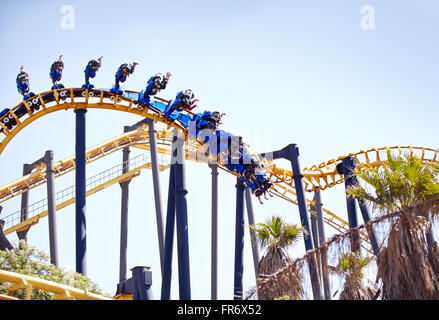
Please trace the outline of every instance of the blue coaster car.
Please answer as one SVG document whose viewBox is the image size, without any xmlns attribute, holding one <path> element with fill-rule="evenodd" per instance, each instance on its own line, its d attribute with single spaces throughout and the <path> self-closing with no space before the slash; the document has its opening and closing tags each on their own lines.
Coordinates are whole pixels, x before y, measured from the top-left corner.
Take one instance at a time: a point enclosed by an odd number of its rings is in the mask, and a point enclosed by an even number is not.
<svg viewBox="0 0 439 320">
<path fill-rule="evenodd" d="M 260 201 L 260 196 L 268 194 L 272 184 L 263 172 L 263 165 L 247 151 L 240 138 L 232 134 L 217 128 L 221 123 L 221 118 L 224 114 L 217 112 L 206 111 L 202 114 L 195 114 L 187 127 L 190 135 L 204 145 L 211 158 L 218 159 L 220 163 L 224 163 L 226 168 L 231 171 L 236 173 L 245 178 L 245 184 L 257 196 Z"/>
<path fill-rule="evenodd" d="M 0 112 L 0 120 L 2 124 L 6 126 L 8 130 L 11 130 L 12 128 L 16 123 L 16 122 L 12 114 L 8 113 L 10 109 L 8 108 L 6 108 Z M 1 133 L 3 130 L 3 128 L 1 128 L 0 131 Z"/>
</svg>

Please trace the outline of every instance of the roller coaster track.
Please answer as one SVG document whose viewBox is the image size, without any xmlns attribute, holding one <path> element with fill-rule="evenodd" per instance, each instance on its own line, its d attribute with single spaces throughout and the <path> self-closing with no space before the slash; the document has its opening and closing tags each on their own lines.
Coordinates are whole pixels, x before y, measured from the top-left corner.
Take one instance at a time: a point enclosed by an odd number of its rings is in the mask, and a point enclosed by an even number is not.
<svg viewBox="0 0 439 320">
<path fill-rule="evenodd" d="M 126 133 L 88 149 L 86 153 L 86 158 L 87 164 L 106 156 L 118 150 L 132 146 L 149 150 L 149 135 L 145 126 L 141 126 L 136 130 Z M 43 162 L 37 168 L 37 170 L 0 188 L 0 203 L 21 194 L 46 182 L 46 169 Z M 29 212 L 31 217 L 19 223 L 21 211 L 17 211 L 5 217 L 5 229 L 4 233 L 7 234 L 27 228 L 32 225 L 38 223 L 39 219 L 47 216 L 47 212 L 45 199 L 44 199 L 29 206 Z M 121 173 L 121 164 L 119 169 L 120 175 L 102 182 L 98 185 L 87 190 L 87 195 L 93 194 L 115 183 L 119 182 L 128 177 L 132 178 L 138 175 L 141 170 L 149 167 L 149 163 L 142 163 L 142 165 L 134 168 L 126 174 Z M 274 172 L 270 176 L 276 185 L 284 191 L 282 192 L 274 190 L 274 194 L 290 202 L 297 204 L 296 195 L 293 185 L 285 184 Z M 172 132 L 160 129 L 157 133 L 157 141 L 160 146 L 157 151 L 161 154 L 166 155 L 170 154 L 170 150 L 172 138 Z M 348 227 L 348 223 L 324 207 L 323 209 L 326 214 L 325 222 L 338 231 L 347 231 Z M 61 176 L 75 169 L 75 165 L 74 156 L 58 161 L 54 165 L 55 177 Z M 61 191 L 59 198 L 64 201 L 57 203 L 57 211 L 75 202 L 73 186 Z M 200 144 L 188 144 L 186 147 L 186 158 L 192 160 L 199 162 L 205 162 L 206 158 L 197 156 Z M 163 170 L 168 167 L 162 160 L 161 169 Z M 307 200 L 310 205 L 312 200 Z M 65 194 L 69 195 L 67 200 Z"/>
<path fill-rule="evenodd" d="M 177 121 L 173 122 L 163 116 L 161 112 L 154 107 L 154 103 L 169 103 L 166 99 L 154 98 L 150 107 L 138 102 L 139 93 L 127 90 L 125 95 L 118 95 L 106 90 L 94 89 L 71 88 L 53 90 L 41 93 L 19 104 L 4 116 L 12 115 L 17 124 L 11 131 L 0 122 L 2 138 L 0 145 L 0 153 L 4 150 L 7 144 L 25 127 L 37 119 L 47 114 L 61 110 L 84 108 L 98 108 L 133 113 L 166 125 L 166 130 L 157 131 L 158 150 L 159 154 L 170 154 L 172 135 L 171 128 L 181 130 L 187 134 L 186 129 Z M 437 150 L 422 147 L 400 146 L 375 148 L 339 157 L 302 170 L 304 186 L 306 191 L 325 190 L 343 182 L 343 176 L 337 173 L 336 166 L 343 158 L 350 156 L 355 158 L 359 166 L 380 166 L 386 163 L 386 149 L 413 154 L 417 153 L 422 160 L 435 162 L 437 158 Z M 135 130 L 116 137 L 87 150 L 86 155 L 86 162 L 90 163 L 125 147 L 133 146 L 149 150 L 149 135 L 144 125 Z M 297 203 L 292 171 L 277 167 L 274 163 L 264 160 L 267 174 L 275 186 L 273 193 L 277 196 L 295 204 Z M 46 182 L 44 163 L 36 171 L 10 183 L 0 188 L 0 203 L 7 200 L 42 184 Z M 125 174 L 121 174 L 101 183 L 87 191 L 87 195 L 93 194 L 113 184 L 139 175 L 141 170 L 149 167 L 150 163 L 144 163 Z M 339 232 L 348 231 L 348 222 L 323 207 L 325 222 Z M 54 163 L 55 178 L 75 170 L 74 156 Z M 38 222 L 40 218 L 46 216 L 48 211 L 42 211 L 25 221 L 18 223 L 9 223 L 11 226 L 5 230 L 5 234 L 21 229 Z M 193 155 L 200 151 L 200 144 L 193 141 L 186 145 L 186 158 L 199 162 L 205 162 L 204 156 L 199 159 Z M 27 117 L 21 120 L 13 113 L 20 108 L 27 110 Z M 74 196 L 56 205 L 58 210 L 74 202 Z M 43 110 L 39 111 L 31 109 L 34 104 L 39 103 Z M 363 240 L 368 241 L 367 234 L 361 234 Z M 161 169 L 166 169 L 168 165 L 162 164 Z M 313 204 L 312 200 L 307 199 L 308 204 Z M 233 173 L 221 166 L 223 170 Z M 311 210 L 311 214 L 317 214 Z"/>
<path fill-rule="evenodd" d="M 87 150 L 87 156 L 88 163 L 110 154 L 115 151 L 128 146 L 133 146 L 148 150 L 149 136 L 144 127 L 140 127 L 136 130 L 122 135 L 100 144 Z M 87 196 L 126 179 L 131 179 L 139 175 L 141 170 L 149 168 L 150 163 L 146 161 L 138 161 L 139 156 L 131 160 L 131 166 L 135 167 L 128 172 L 122 175 L 122 164 L 117 165 L 118 171 L 114 171 L 114 167 L 106 170 L 88 179 L 87 185 L 94 185 L 87 190 Z M 7 234 L 27 228 L 31 225 L 38 223 L 39 219 L 47 215 L 46 203 L 42 200 L 29 206 L 30 218 L 19 223 L 20 211 L 15 212 L 5 217 L 5 234 Z M 280 170 L 273 165 L 267 167 L 267 172 L 277 188 L 274 190 L 274 194 L 288 201 L 297 205 L 296 195 L 294 189 L 290 182 L 291 178 L 285 179 L 276 173 Z M 45 182 L 45 167 L 40 167 L 38 171 L 16 181 L 14 185 L 25 187 L 13 193 L 5 193 L 10 198 Z M 342 219 L 327 209 L 323 208 L 325 222 L 340 233 L 348 230 L 348 222 Z M 57 211 L 75 202 L 73 186 L 58 192 L 57 201 Z M 172 133 L 160 129 L 157 133 L 157 137 L 160 144 L 159 153 L 163 155 L 171 153 L 169 149 Z M 74 159 L 71 157 L 57 162 L 57 172 L 58 176 L 74 170 Z M 401 152 L 407 149 L 411 155 L 420 150 L 423 160 L 435 161 L 435 157 L 425 157 L 425 151 L 433 151 L 432 149 L 418 148 L 392 147 L 391 149 L 397 149 Z M 376 155 L 374 161 L 370 161 L 371 157 L 366 154 L 365 158 L 370 160 L 362 165 L 381 165 L 386 162 L 381 160 L 379 152 L 385 152 L 386 148 L 371 149 Z M 162 157 L 160 167 L 161 171 L 169 167 L 166 160 Z M 368 243 L 368 236 L 362 232 L 361 236 L 364 241 Z M 308 204 L 313 204 L 312 200 L 307 199 Z M 10 190 L 12 183 L 4 190 Z M 94 182 L 98 176 L 99 183 Z M 190 158 L 188 154 L 188 150 L 185 158 Z M 358 154 L 353 154 L 359 160 Z M 311 214 L 317 214 L 310 209 Z M 288 170 L 282 170 L 283 174 Z M 343 181 L 341 175 L 339 181 Z M 100 177 L 105 176 L 106 180 Z M 106 174 L 111 171 L 111 175 Z"/>
<path fill-rule="evenodd" d="M 11 140 L 25 127 L 42 116 L 56 111 L 83 108 L 96 108 L 133 113 L 166 125 L 166 129 L 157 131 L 158 154 L 170 155 L 172 136 L 171 128 L 183 131 L 187 135 L 186 129 L 176 121 L 170 121 L 158 110 L 154 108 L 154 102 L 168 103 L 168 101 L 160 98 L 154 98 L 151 107 L 138 103 L 139 92 L 126 91 L 126 95 L 118 95 L 105 90 L 93 90 L 73 88 L 47 91 L 20 103 L 0 119 L 0 155 Z M 386 150 L 418 156 L 424 161 L 437 162 L 437 150 L 428 148 L 407 146 L 395 146 L 368 149 L 335 158 L 310 167 L 305 167 L 302 172 L 305 191 L 310 192 L 327 189 L 343 183 L 343 176 L 337 172 L 336 165 L 347 157 L 354 157 L 359 167 L 371 166 L 378 167 L 387 164 Z M 56 293 L 52 299 L 92 299 L 105 300 L 109 298 L 44 280 L 10 272 L 0 270 L 0 280 L 14 284 L 6 295 L 0 295 L 0 299 L 16 299 L 10 295 L 16 290 L 26 289 L 26 299 L 30 299 L 30 294 L 32 287 Z M 87 164 L 107 156 L 126 147 L 136 147 L 149 150 L 149 135 L 145 125 L 88 149 L 86 153 Z M 132 179 L 140 175 L 140 171 L 151 166 L 149 159 L 145 158 L 145 153 L 139 161 L 135 158 L 131 160 L 129 172 L 122 173 L 122 163 L 88 179 L 86 195 L 88 196 L 100 191 L 109 186 L 128 179 Z M 293 171 L 278 167 L 274 162 L 263 159 L 267 175 L 274 184 L 272 194 L 297 205 L 297 199 L 293 179 Z M 6 201 L 46 182 L 46 168 L 42 162 L 35 171 L 0 188 L 0 202 Z M 25 221 L 17 221 L 17 212 L 6 217 L 4 234 L 7 234 L 30 227 L 48 214 L 43 200 L 35 204 L 36 208 L 30 218 Z M 323 207 L 325 223 L 340 232 L 348 231 L 348 222 Z M 56 209 L 59 210 L 75 202 L 74 193 L 74 185 L 57 193 Z M 75 160 L 73 156 L 54 163 L 55 178 L 75 170 Z M 186 158 L 198 162 L 206 162 L 203 156 L 199 159 L 196 155 L 200 150 L 200 144 L 193 141 L 186 145 Z M 8 129 L 2 120 L 8 116 L 17 122 L 14 128 Z M 160 170 L 164 170 L 170 166 L 163 157 L 160 162 Z M 17 117 L 15 110 L 26 108 L 27 115 Z M 359 233 L 364 243 L 369 244 L 366 233 Z M 35 103 L 39 104 L 42 110 L 32 107 Z M 314 204 L 313 200 L 305 199 L 309 205 Z M 362 245 L 370 253 L 370 247 Z M 233 173 L 221 166 L 223 170 Z M 312 215 L 316 212 L 309 210 Z"/>
<path fill-rule="evenodd" d="M 96 108 L 101 109 L 114 110 L 136 114 L 145 118 L 149 118 L 167 125 L 168 129 L 172 127 L 183 130 L 186 129 L 176 121 L 172 121 L 165 117 L 158 109 L 153 107 L 158 103 L 167 104 L 169 101 L 159 98 L 153 98 L 151 106 L 140 103 L 138 100 L 140 93 L 126 90 L 124 95 L 119 95 L 106 90 L 77 88 L 64 88 L 62 89 L 56 89 L 41 93 L 20 103 L 14 107 L 7 113 L 1 117 L 0 121 L 6 117 L 11 116 L 17 124 L 15 127 L 9 130 L 2 120 L 0 123 L 1 130 L 0 151 L 0 155 L 7 145 L 21 130 L 34 121 L 47 114 L 58 111 L 72 109 Z M 26 110 L 26 114 L 19 118 L 16 114 L 21 114 L 23 110 Z M 38 105 L 38 110 L 34 107 Z M 40 111 L 39 106 L 42 106 Z"/>
<path fill-rule="evenodd" d="M 130 166 L 135 168 L 123 173 L 124 162 L 90 177 L 86 180 L 86 195 L 90 196 L 112 185 L 126 180 L 130 180 L 140 175 L 140 171 L 147 168 L 151 168 L 151 163 L 147 153 L 143 153 L 129 160 Z M 48 215 L 47 202 L 47 197 L 28 206 L 28 219 L 20 222 L 21 213 L 22 209 L 17 211 L 4 217 L 4 234 L 9 234 L 15 231 L 23 230 L 39 222 L 40 219 Z M 56 211 L 75 203 L 75 185 L 68 187 L 55 193 Z M 163 171 L 169 167 L 166 160 L 162 158 L 159 165 L 159 170 Z"/>
<path fill-rule="evenodd" d="M 359 168 L 366 167 L 379 167 L 387 164 L 387 149 L 393 153 L 406 154 L 411 156 L 416 155 L 423 161 L 428 162 L 439 162 L 438 155 L 439 150 L 424 147 L 406 146 L 394 146 L 388 147 L 373 148 L 353 153 L 326 161 L 319 164 L 303 168 L 302 173 L 304 177 L 303 181 L 305 190 L 311 192 L 317 190 L 324 190 L 344 182 L 343 176 L 338 173 L 335 166 L 347 157 L 354 157 Z M 291 186 L 293 185 L 292 175 L 292 171 L 279 168 L 275 165 L 271 165 L 269 172 L 277 177 L 285 183 Z"/>
<path fill-rule="evenodd" d="M 111 154 L 126 147 L 135 146 L 142 148 L 149 149 L 149 135 L 147 130 L 140 130 L 142 129 L 126 133 L 97 145 L 86 150 L 86 163 L 88 164 Z M 19 195 L 46 182 L 46 170 L 44 162 L 36 166 L 36 171 L 22 177 L 12 182 L 0 187 L 0 203 Z M 56 178 L 75 170 L 75 158 L 72 156 L 53 163 Z M 158 153 L 163 154 L 169 154 L 172 137 L 172 133 L 165 130 L 161 130 L 157 132 Z"/>
<path fill-rule="evenodd" d="M 132 146 L 148 150 L 149 148 L 149 136 L 147 130 L 143 127 L 139 127 L 137 130 L 126 133 L 90 148 L 86 152 L 87 163 L 90 163 L 123 148 Z M 142 169 L 149 168 L 150 164 L 144 161 L 140 162 L 135 158 L 130 160 L 131 170 L 125 174 L 122 174 L 122 164 L 117 165 L 119 175 L 112 175 L 110 180 L 105 172 L 113 171 L 114 167 L 107 170 L 88 179 L 87 185 L 95 184 L 92 188 L 88 188 L 87 195 L 93 194 L 115 183 L 137 176 Z M 46 182 L 46 169 L 43 162 L 36 171 L 10 183 L 0 188 L 0 202 L 5 201 L 27 191 L 43 184 Z M 46 203 L 44 199 L 29 206 L 29 212 L 30 218 L 22 222 L 19 221 L 21 211 L 17 211 L 4 217 L 5 223 L 5 229 L 4 233 L 7 234 L 24 229 L 34 224 L 47 215 Z M 160 147 L 158 148 L 159 154 L 166 155 L 170 154 L 170 149 L 172 133 L 164 130 L 159 130 L 156 134 Z M 283 185 L 276 175 L 272 174 L 273 182 L 283 190 L 283 194 L 276 191 L 274 193 L 284 199 L 296 204 L 294 186 Z M 61 176 L 75 169 L 74 162 L 74 156 L 58 161 L 54 164 L 55 172 L 55 177 Z M 58 192 L 60 196 L 56 196 L 61 200 L 57 203 L 57 211 L 75 202 L 73 186 Z M 348 223 L 330 211 L 324 208 L 327 217 L 325 218 L 326 222 L 338 231 L 346 231 Z M 196 145 L 188 145 L 186 149 L 186 158 L 192 160 L 200 162 L 206 160 L 203 158 L 198 158 L 196 152 L 198 150 Z M 161 170 L 168 168 L 167 160 L 161 159 Z M 93 183 L 94 177 L 98 177 L 100 183 Z M 105 176 L 108 178 L 103 181 L 99 177 Z M 308 200 L 310 204 L 313 202 Z"/>
</svg>

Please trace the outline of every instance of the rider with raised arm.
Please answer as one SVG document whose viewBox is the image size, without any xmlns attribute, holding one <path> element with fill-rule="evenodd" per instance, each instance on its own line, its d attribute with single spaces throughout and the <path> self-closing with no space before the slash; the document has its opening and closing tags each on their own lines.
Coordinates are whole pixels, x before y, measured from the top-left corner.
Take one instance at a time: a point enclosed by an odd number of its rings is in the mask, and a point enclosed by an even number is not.
<svg viewBox="0 0 439 320">
<path fill-rule="evenodd" d="M 94 78 L 96 76 L 96 72 L 98 71 L 101 66 L 103 57 L 101 56 L 99 59 L 95 60 L 93 59 L 89 61 L 84 71 L 85 75 L 85 84 L 81 87 L 86 88 L 94 88 L 94 85 L 90 84 L 89 81 L 90 78 Z"/>
<path fill-rule="evenodd" d="M 147 103 L 149 103 L 150 99 L 150 96 L 156 95 L 160 91 L 165 89 L 171 75 L 171 73 L 167 72 L 165 76 L 160 73 L 158 73 L 150 78 L 147 83 L 146 89 L 143 92 L 142 98 L 142 102 Z"/>
<path fill-rule="evenodd" d="M 194 94 L 191 89 L 185 89 L 187 90 L 178 92 L 175 99 L 170 105 L 165 112 L 165 115 L 168 116 L 173 112 L 176 110 L 181 111 L 185 110 L 190 111 L 196 107 L 198 106 L 195 103 L 198 99 L 194 99 Z"/>
<path fill-rule="evenodd" d="M 164 77 L 161 73 L 159 73 L 152 77 L 148 80 L 148 84 L 145 90 L 145 95 L 149 95 L 149 96 L 157 94 L 160 90 L 164 90 L 165 89 L 171 75 L 168 71 Z"/>
<path fill-rule="evenodd" d="M 20 94 L 22 94 L 24 97 L 30 93 L 30 76 L 29 72 L 25 70 L 23 66 L 21 66 L 20 71 L 21 72 L 17 75 L 16 82 L 17 88 Z"/>
<path fill-rule="evenodd" d="M 115 84 L 111 91 L 115 93 L 121 94 L 122 90 L 118 89 L 120 88 L 120 82 L 125 82 L 127 78 L 131 74 L 135 71 L 135 66 L 139 64 L 137 62 L 133 62 L 132 64 L 125 63 L 120 66 L 115 75 Z"/>
<path fill-rule="evenodd" d="M 64 69 L 64 63 L 62 59 L 63 55 L 60 55 L 58 60 L 54 62 L 51 66 L 50 71 L 50 76 L 53 83 L 53 85 L 52 89 L 64 88 L 63 84 L 58 84 L 62 77 L 63 67 Z"/>
</svg>

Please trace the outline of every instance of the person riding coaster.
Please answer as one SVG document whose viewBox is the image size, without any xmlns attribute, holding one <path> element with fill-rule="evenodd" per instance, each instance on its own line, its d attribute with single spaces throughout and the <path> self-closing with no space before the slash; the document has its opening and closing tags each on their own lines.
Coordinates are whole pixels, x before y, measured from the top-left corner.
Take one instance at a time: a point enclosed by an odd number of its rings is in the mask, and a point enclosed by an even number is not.
<svg viewBox="0 0 439 320">
<path fill-rule="evenodd" d="M 111 90 L 111 92 L 119 94 L 123 94 L 123 92 L 120 88 L 120 82 L 125 82 L 129 75 L 133 73 L 135 69 L 135 66 L 139 64 L 137 62 L 133 62 L 132 64 L 125 63 L 120 66 L 115 75 L 115 84 Z"/>
<path fill-rule="evenodd" d="M 84 71 L 85 75 L 85 84 L 81 87 L 84 88 L 90 88 L 88 89 L 94 88 L 94 85 L 90 84 L 89 80 L 90 78 L 94 78 L 96 75 L 96 73 L 99 69 L 101 67 L 103 55 L 99 59 L 95 60 L 93 59 L 89 61 Z"/>
<path fill-rule="evenodd" d="M 30 75 L 28 71 L 24 70 L 24 69 L 23 65 L 22 67 L 21 65 L 20 72 L 17 76 L 16 81 L 17 89 L 20 94 L 23 95 L 23 100 L 26 100 L 32 96 L 34 96 L 34 93 L 30 92 Z"/>
<path fill-rule="evenodd" d="M 225 167 L 232 171 L 235 171 L 241 174 L 245 179 L 244 183 L 255 195 L 262 204 L 260 197 L 263 195 L 267 201 L 266 192 L 272 197 L 272 196 L 269 190 L 273 185 L 266 177 L 263 172 L 264 168 L 263 164 L 258 160 L 253 157 L 249 152 L 248 154 L 247 148 L 241 143 L 238 148 L 238 156 L 236 155 L 232 156 L 230 150 L 227 161 Z M 233 151 L 233 145 L 232 148 Z"/>
<path fill-rule="evenodd" d="M 53 83 L 52 90 L 55 89 L 64 88 L 63 84 L 58 83 L 61 79 L 64 66 L 64 62 L 62 60 L 63 55 L 60 55 L 58 60 L 54 62 L 51 66 L 50 71 L 50 76 Z"/>
<path fill-rule="evenodd" d="M 178 92 L 174 101 L 170 101 L 165 111 L 165 116 L 169 117 L 172 113 L 176 110 L 180 112 L 184 110 L 189 111 L 193 110 L 193 109 L 198 106 L 194 103 L 199 100 L 198 99 L 194 99 L 194 94 L 191 89 L 185 89 L 187 90 Z"/>
<path fill-rule="evenodd" d="M 165 76 L 160 73 L 158 73 L 150 78 L 147 83 L 146 89 L 141 92 L 141 102 L 149 104 L 150 100 L 150 96 L 156 95 L 160 91 L 165 89 L 171 75 L 171 73 L 167 72 Z"/>
<path fill-rule="evenodd" d="M 265 177 L 262 171 L 264 167 L 260 162 L 253 159 L 252 158 L 250 166 L 249 164 L 243 174 L 246 179 L 247 179 L 245 183 L 250 189 L 254 191 L 255 196 L 257 197 L 262 204 L 262 202 L 260 198 L 263 194 L 266 200 L 267 199 L 266 194 L 267 193 L 272 197 L 273 197 L 269 190 L 270 190 L 273 185 L 273 183 L 267 179 Z"/>
<path fill-rule="evenodd" d="M 240 174 L 245 180 L 245 184 L 255 195 L 262 204 L 260 197 L 263 195 L 267 200 L 266 193 L 272 196 L 269 191 L 273 185 L 265 176 L 263 172 L 263 165 L 249 153 L 240 139 L 225 131 L 217 128 L 221 123 L 221 118 L 225 113 L 205 111 L 203 114 L 198 113 L 194 115 L 188 127 L 189 136 L 197 138 L 200 143 L 208 148 L 209 157 L 222 163 L 228 170 Z M 210 139 L 214 139 L 216 148 L 211 148 L 210 143 Z"/>
<path fill-rule="evenodd" d="M 205 110 L 203 114 L 199 113 L 195 114 L 192 118 L 192 120 L 188 128 L 190 134 L 195 137 L 198 137 L 201 130 L 206 130 L 204 129 L 213 130 L 217 130 L 221 122 L 221 118 L 226 114 L 215 111 L 213 112 Z M 203 143 L 209 142 L 207 138 L 203 138 Z"/>
</svg>

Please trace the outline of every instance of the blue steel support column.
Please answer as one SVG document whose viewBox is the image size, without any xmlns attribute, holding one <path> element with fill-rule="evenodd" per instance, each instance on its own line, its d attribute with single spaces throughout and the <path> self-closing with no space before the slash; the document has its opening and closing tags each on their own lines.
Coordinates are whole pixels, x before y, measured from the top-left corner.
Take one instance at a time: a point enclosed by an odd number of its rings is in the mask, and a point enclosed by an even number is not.
<svg viewBox="0 0 439 320">
<path fill-rule="evenodd" d="M 53 161 L 53 151 L 49 150 L 45 152 L 44 160 L 46 167 L 47 192 L 48 198 L 47 197 L 48 206 L 49 237 L 50 247 L 50 262 L 58 268 L 58 250 L 56 214 L 55 191 L 55 183 Z"/>
<path fill-rule="evenodd" d="M 322 246 L 325 242 L 324 222 L 323 219 L 322 204 L 321 199 L 320 192 L 316 187 L 314 198 L 315 204 L 315 208 L 317 215 L 317 224 L 318 234 L 320 246 Z M 320 256 L 322 275 L 321 279 L 322 277 L 324 296 L 325 300 L 331 300 L 330 286 L 328 277 L 327 258 L 327 247 L 323 246 L 321 249 Z"/>
<path fill-rule="evenodd" d="M 131 179 L 120 182 L 121 190 L 121 214 L 120 253 L 119 281 L 121 282 L 126 279 L 127 275 L 127 258 L 128 224 L 128 215 L 129 193 L 129 186 Z M 122 173 L 128 172 L 130 167 L 130 147 L 123 148 Z"/>
<path fill-rule="evenodd" d="M 13 248 L 13 247 L 3 232 L 4 222 L 5 221 L 0 219 L 0 250 L 7 250 L 5 249 L 12 250 Z M 3 209 L 1 205 L 0 207 L 0 214 L 2 210 Z"/>
<path fill-rule="evenodd" d="M 342 166 L 341 170 L 344 175 L 350 174 L 345 180 L 345 187 L 347 188 L 352 185 L 359 184 L 357 176 L 353 174 L 352 169 L 355 168 L 356 164 L 355 158 L 351 157 L 343 159 Z M 367 229 L 368 234 L 372 247 L 374 253 L 377 257 L 379 254 L 379 246 L 375 236 L 375 234 L 372 226 L 368 226 Z M 369 211 L 365 203 L 364 199 L 354 198 L 357 200 L 363 219 L 364 223 L 370 222 L 370 216 Z M 355 204 L 355 200 L 351 200 L 354 202 Z"/>
<path fill-rule="evenodd" d="M 310 221 L 313 239 L 313 242 L 314 248 L 318 248 L 320 245 L 320 241 L 318 231 L 317 218 L 315 215 L 311 214 L 310 215 Z M 311 204 L 310 209 L 310 210 L 315 211 L 315 206 L 314 208 Z"/>
<path fill-rule="evenodd" d="M 133 300 L 152 300 L 153 296 L 151 287 L 152 283 L 152 273 L 149 267 L 138 266 L 131 269 L 132 273 Z"/>
<path fill-rule="evenodd" d="M 217 300 L 217 295 L 218 255 L 218 168 L 217 164 L 208 164 L 211 169 L 212 181 L 212 197 L 211 201 L 212 209 L 211 207 L 212 213 L 211 236 L 211 300 Z"/>
<path fill-rule="evenodd" d="M 257 271 L 260 258 L 259 252 L 258 245 L 255 239 L 255 232 L 253 229 L 249 228 L 252 248 L 253 259 L 255 275 L 256 282 L 258 278 L 258 274 Z M 245 200 L 249 225 L 255 225 L 255 221 L 254 216 L 252 200 L 249 188 L 245 188 Z"/>
<path fill-rule="evenodd" d="M 367 230 L 370 242 L 371 242 L 372 248 L 375 255 L 378 256 L 380 252 L 379 246 L 374 233 L 373 226 L 367 226 Z M 362 213 L 363 221 L 366 223 L 370 221 L 370 218 L 369 211 L 364 201 L 364 199 L 358 199 L 357 197 L 358 206 L 359 204 L 361 215 Z"/>
<path fill-rule="evenodd" d="M 76 117 L 76 135 L 75 158 L 75 163 L 76 167 L 75 171 L 76 177 L 75 176 L 76 186 L 76 213 L 75 217 L 76 227 L 75 225 L 76 233 L 76 272 L 86 275 L 86 155 L 86 119 L 85 115 L 87 111 L 86 109 L 75 109 Z"/>
<path fill-rule="evenodd" d="M 244 183 L 242 179 L 238 177 L 236 187 L 236 214 L 235 237 L 235 251 L 234 274 L 234 300 L 243 300 L 243 260 L 244 238 L 244 232 L 245 228 L 244 221 L 244 195 L 245 187 Z"/>
<path fill-rule="evenodd" d="M 308 235 L 304 237 L 306 251 L 313 250 L 314 248 L 312 231 L 310 227 L 310 221 L 308 215 L 304 191 L 302 180 L 303 176 L 301 172 L 299 161 L 299 152 L 298 148 L 296 144 L 291 144 L 287 147 L 288 157 L 291 162 L 293 174 L 293 178 L 295 187 L 301 221 L 303 227 L 308 231 Z M 310 275 L 314 298 L 316 300 L 320 300 L 321 296 L 320 283 L 317 271 L 317 266 L 316 262 L 315 255 L 311 255 L 311 257 L 308 262 L 309 263 Z"/>
<path fill-rule="evenodd" d="M 352 172 L 356 165 L 355 158 L 351 157 L 346 157 L 337 166 L 337 172 L 343 175 L 345 186 L 346 191 L 354 182 L 354 176 Z M 356 206 L 355 198 L 351 196 L 346 193 L 346 202 L 347 206 L 349 229 L 357 228 L 358 224 Z M 352 235 L 351 240 L 351 251 L 356 251 L 360 250 L 360 239 L 359 235 L 358 230 L 355 230 Z"/>
<path fill-rule="evenodd" d="M 176 212 L 177 234 L 178 265 L 179 275 L 179 290 L 180 300 L 191 300 L 190 274 L 189 247 L 188 234 L 187 205 L 186 194 L 188 192 L 185 187 L 185 171 L 184 167 L 185 151 L 185 142 L 184 138 L 179 136 L 176 130 L 173 137 L 172 163 L 175 165 L 174 179 L 175 177 L 175 196 Z"/>
<path fill-rule="evenodd" d="M 147 118 L 146 121 L 148 125 L 149 140 L 150 148 L 151 162 L 151 166 L 153 181 L 154 197 L 155 201 L 156 217 L 157 228 L 160 259 L 161 266 L 161 270 L 163 270 L 164 233 L 163 228 L 162 205 L 161 200 L 160 183 L 159 168 L 157 147 L 156 136 L 156 130 L 152 119 Z"/>
<path fill-rule="evenodd" d="M 309 215 L 310 219 L 310 223 L 312 232 L 311 231 L 314 248 L 319 248 L 321 244 L 320 243 L 319 233 L 317 220 L 317 216 L 310 213 Z M 316 258 L 317 272 L 319 279 L 320 283 L 322 282 L 322 278 L 321 259 L 321 255 L 317 251 L 315 255 Z M 314 205 L 310 204 L 310 211 L 316 211 L 316 207 Z M 320 288 L 322 289 L 321 285 Z"/>
<path fill-rule="evenodd" d="M 314 250 L 312 232 L 310 226 L 310 221 L 308 215 L 302 180 L 303 176 L 301 172 L 298 158 L 299 154 L 298 148 L 296 144 L 291 144 L 282 149 L 272 152 L 259 154 L 262 158 L 276 159 L 283 158 L 288 160 L 291 162 L 294 182 L 302 226 L 308 231 L 308 235 L 304 237 L 306 251 Z M 309 262 L 309 268 L 312 287 L 313 291 L 314 299 L 321 299 L 320 281 L 318 276 L 315 255 L 311 255 Z"/>
<path fill-rule="evenodd" d="M 169 183 L 168 196 L 167 211 L 165 232 L 164 247 L 163 269 L 162 272 L 161 300 L 170 300 L 170 293 L 172 274 L 172 266 L 173 246 L 174 240 L 175 218 L 175 200 L 174 189 L 175 191 L 174 176 L 175 166 L 171 164 L 169 176 Z"/>
</svg>

